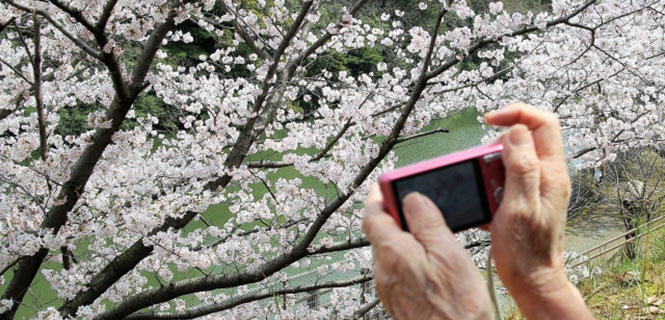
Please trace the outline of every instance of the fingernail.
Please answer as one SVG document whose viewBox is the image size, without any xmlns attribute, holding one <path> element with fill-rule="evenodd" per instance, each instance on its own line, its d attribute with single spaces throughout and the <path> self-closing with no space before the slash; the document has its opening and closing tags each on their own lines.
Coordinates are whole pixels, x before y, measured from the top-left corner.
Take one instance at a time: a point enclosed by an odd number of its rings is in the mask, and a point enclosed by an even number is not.
<svg viewBox="0 0 665 320">
<path fill-rule="evenodd" d="M 403 203 L 405 213 L 409 215 L 417 214 L 425 209 L 426 205 L 424 201 L 424 197 L 418 192 L 412 192 L 405 197 Z"/>
<path fill-rule="evenodd" d="M 525 126 L 514 126 L 510 131 L 509 135 L 510 139 L 510 143 L 516 146 L 524 145 L 530 143 L 532 138 L 531 139 L 530 134 L 528 130 Z"/>
</svg>

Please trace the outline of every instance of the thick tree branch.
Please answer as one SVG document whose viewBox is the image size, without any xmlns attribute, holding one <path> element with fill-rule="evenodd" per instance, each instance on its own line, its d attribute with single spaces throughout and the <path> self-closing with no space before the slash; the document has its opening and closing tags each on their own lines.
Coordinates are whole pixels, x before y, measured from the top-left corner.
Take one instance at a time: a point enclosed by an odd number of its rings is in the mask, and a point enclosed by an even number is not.
<svg viewBox="0 0 665 320">
<path fill-rule="evenodd" d="M 92 278 L 96 280 L 90 282 L 91 289 L 79 294 L 71 301 L 66 302 L 60 310 L 63 315 L 73 315 L 80 306 L 88 305 L 123 275 L 135 267 L 138 263 L 152 252 L 152 247 L 145 246 L 142 241 L 137 241 L 124 253 L 119 256 L 101 272 Z M 241 164 L 255 137 L 254 127 L 258 117 L 254 117 L 247 123 L 224 164 L 226 168 L 234 168 Z M 271 68 L 274 75 L 282 55 L 295 35 L 299 26 L 302 22 L 312 4 L 312 1 L 306 3 L 298 17 L 294 22 L 286 38 L 284 38 L 273 58 L 274 62 Z M 205 188 L 212 191 L 225 187 L 233 178 L 227 174 L 207 184 Z M 255 103 L 255 109 L 260 108 L 264 103 L 270 88 L 274 85 L 268 81 L 270 77 L 266 77 L 263 94 L 258 97 Z M 144 77 L 148 70 L 149 65 L 139 66 L 135 68 L 132 84 L 143 83 L 136 79 Z M 190 212 L 186 215 L 173 221 L 172 225 L 177 225 L 176 229 L 180 229 L 198 214 Z M 156 50 L 161 45 L 161 39 L 150 39 L 146 45 L 143 52 Z M 122 260 L 123 269 L 111 267 L 117 259 Z M 268 101 L 271 105 L 269 109 L 277 107 L 277 101 Z M 152 233 L 163 229 L 166 225 L 150 232 Z M 281 98 L 281 94 L 276 94 L 275 99 Z M 140 61 L 144 61 L 143 54 Z"/>
<path fill-rule="evenodd" d="M 394 147 L 403 128 L 415 105 L 427 84 L 427 77 L 420 77 L 417 81 L 413 91 L 390 134 L 379 147 L 378 155 L 363 166 L 350 187 L 348 192 L 342 194 L 336 199 L 329 203 L 319 214 L 300 241 L 289 251 L 278 256 L 254 270 L 236 274 L 213 276 L 204 278 L 183 280 L 165 287 L 148 290 L 128 298 L 103 314 L 99 319 L 114 319 L 123 318 L 141 309 L 157 303 L 164 302 L 185 294 L 210 290 L 257 282 L 264 279 L 308 254 L 308 248 L 329 217 L 349 199 L 357 189 Z"/>
<path fill-rule="evenodd" d="M 55 21 L 49 14 L 42 10 L 39 10 L 19 4 L 12 0 L 1 0 L 1 2 L 8 4 L 16 8 L 28 13 L 32 13 L 34 12 L 43 17 L 52 25 L 57 29 L 78 47 L 86 53 L 91 56 L 98 60 L 103 61 L 101 53 L 91 47 L 83 41 L 77 37 L 73 35 L 66 29 L 60 24 Z"/>
<path fill-rule="evenodd" d="M 142 241 L 137 241 L 126 253 L 124 253 L 107 266 L 104 270 L 109 270 L 103 274 L 99 274 L 98 281 L 93 281 L 98 290 L 89 290 L 82 294 L 77 295 L 76 303 L 66 303 L 66 311 L 62 314 L 73 314 L 78 307 L 92 303 L 95 299 L 123 275 L 128 272 L 144 258 L 152 252 L 152 247 L 149 248 L 143 245 Z M 228 157 L 224 166 L 231 169 L 240 165 L 255 136 L 255 132 L 254 128 L 256 119 L 260 117 L 255 117 L 248 122 L 235 144 Z M 224 188 L 230 182 L 232 177 L 227 174 L 212 182 L 205 186 L 207 190 L 216 190 L 219 188 Z M 272 84 L 266 82 L 264 93 L 255 102 L 255 108 L 260 108 L 263 104 L 269 88 Z M 258 274 L 249 276 L 253 280 L 243 280 L 243 277 L 237 278 L 243 283 L 249 283 L 259 281 L 267 275 Z M 112 265 L 118 265 L 114 262 L 121 258 L 123 266 L 127 266 L 123 270 L 117 271 L 108 268 Z M 189 214 L 178 220 L 177 224 L 182 224 L 183 226 L 193 218 L 196 214 Z M 305 16 L 304 11 L 312 5 L 309 1 L 309 6 L 303 9 L 298 19 L 294 22 L 294 26 L 301 23 Z M 285 43 L 290 41 L 289 35 L 295 36 L 297 28 L 291 27 L 290 31 L 282 41 Z M 273 65 L 276 69 L 280 59 L 281 53 L 276 52 Z M 111 310 L 108 314 L 120 314 L 116 311 L 131 313 L 136 310 Z M 270 109 L 277 107 L 277 101 L 270 101 Z M 276 100 L 278 100 L 282 95 L 273 95 Z M 271 274 L 280 269 L 271 270 Z M 282 45 L 286 48 L 288 44 Z M 275 81 L 277 84 L 281 81 Z"/>
<path fill-rule="evenodd" d="M 114 8 L 118 1 L 119 0 L 109 0 L 105 5 L 99 18 L 99 21 L 95 24 L 94 29 L 98 32 L 104 32 L 104 30 L 112 14 L 112 12 Z"/>
<path fill-rule="evenodd" d="M 217 304 L 191 308 L 185 311 L 170 313 L 146 312 L 137 313 L 124 318 L 128 320 L 169 319 L 190 319 L 224 311 L 242 304 L 257 301 L 276 296 L 288 294 L 293 294 L 307 292 L 317 290 L 344 287 L 360 284 L 370 281 L 374 278 L 370 276 L 364 276 L 349 280 L 336 282 L 334 281 L 312 285 L 302 286 L 273 290 L 265 290 L 232 298 Z"/>
<path fill-rule="evenodd" d="M 135 243 L 121 254 L 108 263 L 100 272 L 94 275 L 85 290 L 79 291 L 74 298 L 65 302 L 59 311 L 63 317 L 68 316 L 73 316 L 79 307 L 91 304 L 103 293 L 123 276 L 134 268 L 142 259 L 154 251 L 152 246 L 146 246 L 141 239 Z M 197 213 L 193 212 L 188 212 L 182 219 L 168 218 L 164 225 L 151 231 L 149 236 L 166 231 L 172 228 L 177 229 L 184 227 Z"/>
<path fill-rule="evenodd" d="M 134 92 L 134 96 L 128 97 L 121 92 L 117 92 L 106 115 L 106 119 L 111 120 L 111 126 L 107 128 L 100 128 L 96 130 L 91 139 L 91 144 L 86 147 L 71 171 L 69 179 L 64 184 L 58 196 L 64 203 L 54 206 L 50 209 L 41 225 L 42 229 L 50 229 L 55 235 L 66 222 L 67 215 L 73 208 L 84 191 L 85 186 L 102 154 L 111 141 L 113 134 L 119 130 L 138 93 Z M 1 299 L 10 299 L 16 302 L 21 301 L 48 252 L 47 248 L 42 248 L 35 254 L 21 261 L 17 270 L 3 295 Z M 141 57 L 135 69 L 134 76 L 134 83 L 142 83 L 146 73 L 153 60 L 158 47 L 155 43 L 159 44 L 174 25 L 172 14 L 164 23 L 156 27 L 143 50 Z M 15 303 L 11 309 L 0 315 L 0 319 L 12 319 L 20 303 Z"/>
<path fill-rule="evenodd" d="M 71 7 L 64 3 L 60 1 L 56 0 L 49 0 L 49 2 L 68 14 L 77 22 L 83 26 L 87 29 L 92 32 L 96 31 L 92 22 L 88 21 L 83 15 L 81 11 Z"/>
</svg>

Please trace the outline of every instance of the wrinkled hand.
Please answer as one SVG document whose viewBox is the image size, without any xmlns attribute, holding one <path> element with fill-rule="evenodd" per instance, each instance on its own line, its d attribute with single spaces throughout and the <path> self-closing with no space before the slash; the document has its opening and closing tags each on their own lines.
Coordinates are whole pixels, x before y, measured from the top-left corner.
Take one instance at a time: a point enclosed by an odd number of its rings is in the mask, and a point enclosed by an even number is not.
<svg viewBox="0 0 665 320">
<path fill-rule="evenodd" d="M 489 296 L 479 273 L 468 254 L 456 241 L 454 236 L 445 223 L 442 215 L 434 203 L 426 197 L 416 193 L 410 194 L 404 199 L 404 211 L 411 233 L 402 231 L 390 215 L 383 211 L 383 197 L 376 184 L 366 199 L 366 212 L 363 221 L 363 231 L 372 245 L 374 260 L 374 271 L 377 293 L 387 311 L 396 319 L 491 319 L 492 314 Z"/>
<path fill-rule="evenodd" d="M 506 172 L 505 190 L 503 200 L 494 217 L 489 229 L 492 237 L 492 253 L 495 260 L 497 272 L 508 289 L 536 289 L 540 291 L 551 291 L 567 284 L 562 258 L 566 213 L 570 192 L 570 183 L 563 154 L 562 138 L 558 119 L 554 115 L 527 105 L 519 103 L 486 115 L 485 119 L 489 124 L 501 126 L 513 126 L 499 139 L 504 145 L 502 156 Z"/>
</svg>

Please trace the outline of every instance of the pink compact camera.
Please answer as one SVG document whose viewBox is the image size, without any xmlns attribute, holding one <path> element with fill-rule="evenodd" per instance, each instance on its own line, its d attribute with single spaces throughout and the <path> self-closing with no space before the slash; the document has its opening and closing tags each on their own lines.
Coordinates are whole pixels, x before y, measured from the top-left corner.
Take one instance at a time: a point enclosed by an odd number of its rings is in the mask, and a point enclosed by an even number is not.
<svg viewBox="0 0 665 320">
<path fill-rule="evenodd" d="M 503 195 L 505 176 L 505 171 L 501 157 L 501 152 L 504 147 L 500 144 L 492 144 L 469 149 L 406 166 L 384 174 L 379 179 L 380 187 L 384 197 L 385 208 L 405 231 L 409 231 L 402 209 L 402 202 L 405 196 L 412 192 L 418 192 L 426 196 L 436 204 L 442 213 L 449 228 L 454 232 L 460 231 L 490 222 L 493 214 L 499 206 Z"/>
</svg>

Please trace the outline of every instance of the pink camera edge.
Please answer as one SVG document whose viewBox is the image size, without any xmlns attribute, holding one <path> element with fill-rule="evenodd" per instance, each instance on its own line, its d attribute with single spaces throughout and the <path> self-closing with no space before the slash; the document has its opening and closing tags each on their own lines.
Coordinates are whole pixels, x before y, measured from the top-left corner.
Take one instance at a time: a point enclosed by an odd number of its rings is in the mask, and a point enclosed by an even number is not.
<svg viewBox="0 0 665 320">
<path fill-rule="evenodd" d="M 481 158 L 486 155 L 503 151 L 503 144 L 492 144 L 475 147 L 446 155 L 441 156 L 399 168 L 382 174 L 379 179 L 379 185 L 384 198 L 384 208 L 394 219 L 399 226 L 403 229 L 397 206 L 396 196 L 392 184 L 393 181 L 460 162 L 476 158 Z M 482 174 L 490 212 L 492 216 L 500 204 L 494 196 L 497 190 L 502 190 L 505 179 L 505 170 L 501 161 L 494 161 L 487 163 L 480 161 Z M 491 185 L 493 180 L 496 185 Z"/>
</svg>

